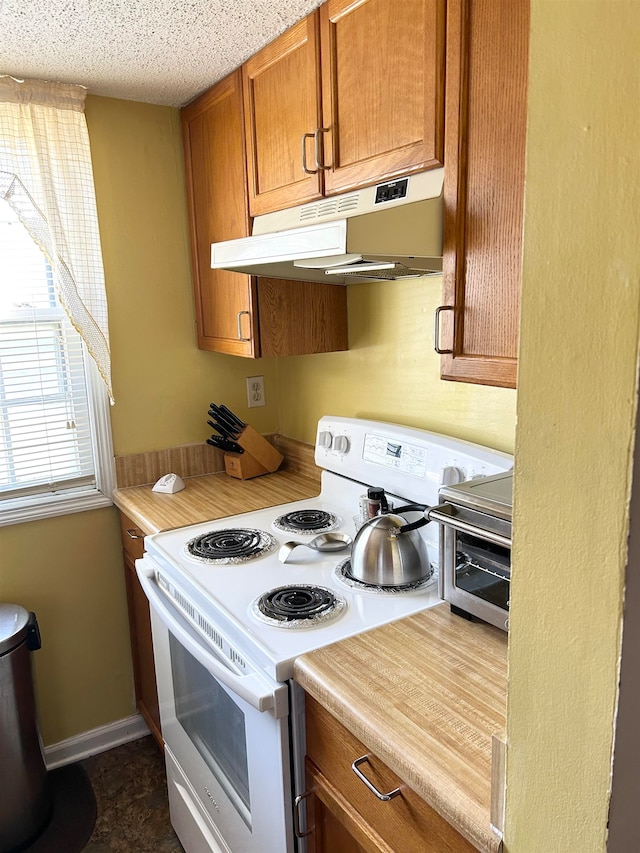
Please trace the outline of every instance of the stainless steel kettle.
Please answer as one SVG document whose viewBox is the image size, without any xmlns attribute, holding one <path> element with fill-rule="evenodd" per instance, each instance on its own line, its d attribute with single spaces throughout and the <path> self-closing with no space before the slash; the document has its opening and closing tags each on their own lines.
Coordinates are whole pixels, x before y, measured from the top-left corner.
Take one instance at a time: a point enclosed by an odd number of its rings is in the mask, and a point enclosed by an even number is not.
<svg viewBox="0 0 640 853">
<path fill-rule="evenodd" d="M 427 579 L 432 573 L 426 543 L 416 529 L 429 523 L 426 516 L 409 524 L 399 513 L 413 511 L 425 512 L 430 508 L 417 504 L 410 504 L 398 508 L 394 512 L 378 515 L 364 522 L 358 531 L 353 544 L 351 556 L 351 574 L 353 578 L 362 582 L 379 586 L 400 586 Z"/>
</svg>

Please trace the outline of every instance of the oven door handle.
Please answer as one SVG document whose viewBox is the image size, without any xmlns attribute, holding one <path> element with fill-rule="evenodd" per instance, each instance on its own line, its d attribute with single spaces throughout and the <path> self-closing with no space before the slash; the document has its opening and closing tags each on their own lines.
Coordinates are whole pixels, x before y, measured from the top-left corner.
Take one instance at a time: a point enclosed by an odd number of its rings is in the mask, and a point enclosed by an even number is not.
<svg viewBox="0 0 640 853">
<path fill-rule="evenodd" d="M 166 603 L 164 597 L 153 580 L 154 570 L 144 566 L 143 560 L 137 560 L 136 571 L 143 590 L 150 604 L 164 623 L 179 641 L 218 681 L 230 689 L 234 694 L 243 699 L 260 712 L 276 709 L 276 699 L 273 688 L 266 684 L 256 672 L 245 675 L 235 675 L 222 664 L 184 629 L 174 612 Z"/>
<path fill-rule="evenodd" d="M 462 532 L 504 547 L 510 549 L 512 545 L 511 538 L 502 535 L 498 533 L 465 521 L 455 516 L 455 510 L 449 504 L 428 510 L 426 514 L 429 520 L 453 528 Z"/>
</svg>

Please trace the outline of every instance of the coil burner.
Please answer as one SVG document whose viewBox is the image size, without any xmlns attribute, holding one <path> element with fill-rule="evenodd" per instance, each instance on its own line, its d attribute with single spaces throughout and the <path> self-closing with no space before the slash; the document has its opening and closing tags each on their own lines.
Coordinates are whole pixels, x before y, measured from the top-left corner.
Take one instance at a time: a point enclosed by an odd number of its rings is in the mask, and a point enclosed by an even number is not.
<svg viewBox="0 0 640 853">
<path fill-rule="evenodd" d="M 341 519 L 332 513 L 317 509 L 301 509 L 287 513 L 276 518 L 273 523 L 274 529 L 288 533 L 317 534 L 335 529 L 341 525 Z"/>
<path fill-rule="evenodd" d="M 342 612 L 347 604 L 343 598 L 327 588 L 310 585 L 281 586 L 263 594 L 252 603 L 251 612 L 258 620 L 273 626 L 287 628 L 299 628 L 316 627 L 321 623 L 333 620 Z"/>
<path fill-rule="evenodd" d="M 183 552 L 186 556 L 197 561 L 209 564 L 229 564 L 246 562 L 274 550 L 277 545 L 276 539 L 265 531 L 249 528 L 231 528 L 207 532 L 190 540 L 184 545 Z"/>
<path fill-rule="evenodd" d="M 411 582 L 406 584 L 393 586 L 383 586 L 366 583 L 352 576 L 351 571 L 351 559 L 347 558 L 336 565 L 333 571 L 333 575 L 336 581 L 354 590 L 376 594 L 398 594 L 409 593 L 423 590 L 435 581 L 433 565 L 431 563 L 429 575 L 421 580 Z"/>
</svg>

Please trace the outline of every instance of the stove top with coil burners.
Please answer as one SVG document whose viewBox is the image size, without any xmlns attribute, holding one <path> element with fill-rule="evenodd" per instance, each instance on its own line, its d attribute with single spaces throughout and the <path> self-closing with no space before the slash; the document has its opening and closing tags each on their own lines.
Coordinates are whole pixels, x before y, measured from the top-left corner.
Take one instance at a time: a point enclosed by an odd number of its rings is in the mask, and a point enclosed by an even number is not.
<svg viewBox="0 0 640 853">
<path fill-rule="evenodd" d="M 322 471 L 321 493 L 313 498 L 146 536 L 145 546 L 163 591 L 181 605 L 195 625 L 201 616 L 216 627 L 243 655 L 251 658 L 278 682 L 292 677 L 294 660 L 299 655 L 439 604 L 435 574 L 425 583 L 396 592 L 385 588 L 364 588 L 342 577 L 336 567 L 350 557 L 348 552 L 324 552 L 297 547 L 283 563 L 278 556 L 279 547 L 289 541 L 307 542 L 329 528 L 355 537 L 360 498 L 370 485 L 382 487 L 396 507 L 406 503 L 436 504 L 441 483 L 496 473 L 512 467 L 511 456 L 434 433 L 377 422 L 325 417 L 319 422 L 315 458 Z M 432 566 L 437 570 L 439 533 L 437 524 L 431 522 L 420 530 L 426 541 Z M 235 552 L 245 538 L 251 552 L 248 557 Z M 273 604 L 284 607 L 279 616 L 272 613 Z M 407 521 L 421 517 L 417 513 L 407 513 Z M 302 528 L 291 533 L 290 520 Z M 307 607 L 312 617 L 302 612 Z"/>
</svg>

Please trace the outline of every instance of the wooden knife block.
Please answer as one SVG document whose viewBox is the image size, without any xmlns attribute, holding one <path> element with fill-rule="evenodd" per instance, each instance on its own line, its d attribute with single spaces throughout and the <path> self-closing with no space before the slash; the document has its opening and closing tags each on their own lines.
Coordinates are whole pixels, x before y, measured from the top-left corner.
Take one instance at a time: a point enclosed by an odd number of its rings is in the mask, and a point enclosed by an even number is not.
<svg viewBox="0 0 640 853">
<path fill-rule="evenodd" d="M 251 427 L 247 425 L 235 440 L 245 451 L 241 454 L 229 452 L 224 453 L 225 470 L 228 475 L 240 479 L 248 479 L 276 471 L 283 460 L 282 454 L 272 445 Z"/>
</svg>

